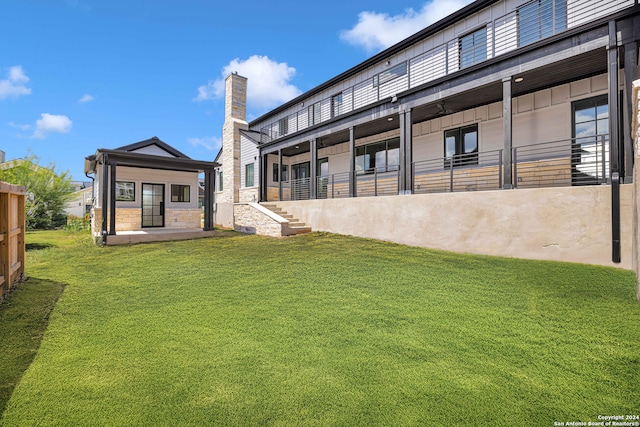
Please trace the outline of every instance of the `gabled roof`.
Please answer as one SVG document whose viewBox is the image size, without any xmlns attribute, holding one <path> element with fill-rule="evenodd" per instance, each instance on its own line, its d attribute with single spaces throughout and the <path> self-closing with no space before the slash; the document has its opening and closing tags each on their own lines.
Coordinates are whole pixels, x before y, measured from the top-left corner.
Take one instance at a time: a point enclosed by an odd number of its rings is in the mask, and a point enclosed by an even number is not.
<svg viewBox="0 0 640 427">
<path fill-rule="evenodd" d="M 98 149 L 95 154 L 85 157 L 85 174 L 95 173 L 98 163 L 110 163 L 115 165 L 166 170 L 197 172 L 215 168 L 220 165 L 218 163 L 198 160 L 194 160 L 154 136 L 150 139 L 131 144 L 115 149 Z M 155 150 L 144 150 L 149 147 L 157 149 Z M 158 153 L 157 150 L 162 150 L 162 154 Z"/>
<path fill-rule="evenodd" d="M 215 158 L 214 157 L 214 162 L 219 163 L 221 162 L 219 161 L 222 153 L 222 147 L 221 147 L 218 152 Z"/>
<path fill-rule="evenodd" d="M 156 146 L 174 157 L 186 159 L 190 159 L 191 158 L 166 143 L 158 138 L 157 136 L 152 136 L 154 137 L 148 139 L 114 149 L 114 151 L 119 151 L 134 152 L 150 146 Z"/>
</svg>

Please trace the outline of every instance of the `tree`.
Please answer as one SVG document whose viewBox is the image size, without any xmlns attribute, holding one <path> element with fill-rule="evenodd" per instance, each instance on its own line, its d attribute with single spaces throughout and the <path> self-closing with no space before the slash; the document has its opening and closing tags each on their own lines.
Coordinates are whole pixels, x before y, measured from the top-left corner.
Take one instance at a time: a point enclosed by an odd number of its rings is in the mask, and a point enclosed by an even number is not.
<svg viewBox="0 0 640 427">
<path fill-rule="evenodd" d="M 27 229 L 49 229 L 64 225 L 66 221 L 66 215 L 64 209 L 72 194 L 73 188 L 68 170 L 57 174 L 53 162 L 45 167 L 39 166 L 40 159 L 33 155 L 29 155 L 24 159 L 10 161 L 0 165 L 0 181 L 25 186 L 27 194 L 26 207 L 26 223 Z"/>
</svg>

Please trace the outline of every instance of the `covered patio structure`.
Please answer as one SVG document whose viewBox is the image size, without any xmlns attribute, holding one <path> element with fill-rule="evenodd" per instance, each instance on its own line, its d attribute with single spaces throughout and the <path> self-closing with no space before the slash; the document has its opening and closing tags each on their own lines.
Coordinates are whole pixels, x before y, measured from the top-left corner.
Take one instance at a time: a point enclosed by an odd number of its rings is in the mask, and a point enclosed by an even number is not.
<svg viewBox="0 0 640 427">
<path fill-rule="evenodd" d="M 218 163 L 191 159 L 155 137 L 148 140 L 115 149 L 98 149 L 96 154 L 85 158 L 85 174 L 94 176 L 94 205 L 92 223 L 93 234 L 105 244 L 118 244 L 151 241 L 188 239 L 213 235 L 215 193 L 214 170 Z M 204 172 L 204 193 L 202 208 L 198 207 L 198 176 Z M 172 215 L 165 221 L 165 208 L 167 204 L 171 208 L 166 211 Z M 205 220 L 199 221 L 203 211 Z M 147 205 L 150 213 L 144 212 Z M 127 199 L 128 190 L 132 195 Z"/>
</svg>

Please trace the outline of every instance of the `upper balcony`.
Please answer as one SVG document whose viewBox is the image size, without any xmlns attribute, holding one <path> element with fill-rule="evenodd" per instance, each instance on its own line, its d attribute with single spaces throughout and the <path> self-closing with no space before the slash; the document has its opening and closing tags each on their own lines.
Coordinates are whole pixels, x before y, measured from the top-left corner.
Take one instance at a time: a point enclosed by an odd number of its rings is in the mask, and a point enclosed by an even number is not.
<svg viewBox="0 0 640 427">
<path fill-rule="evenodd" d="M 268 114 L 250 124 L 251 128 L 260 131 L 262 144 L 271 142 L 383 101 L 394 101 L 404 92 L 464 70 L 472 66 L 527 46 L 555 35 L 601 19 L 638 4 L 640 0 L 544 0 L 520 1 L 510 6 L 511 10 L 493 19 L 489 19 L 507 8 L 506 0 L 495 2 L 478 1 L 460 11 L 463 15 L 444 29 L 439 29 L 438 24 L 426 29 L 421 39 L 412 42 L 413 36 L 398 45 L 410 43 L 399 52 L 393 47 L 373 58 L 381 60 L 363 70 L 311 95 L 304 95 L 290 102 L 290 106 L 281 112 Z M 489 3 L 487 7 L 474 12 L 480 3 Z M 354 82 L 345 89 L 345 81 Z M 412 56 L 415 51 L 422 51 Z"/>
</svg>

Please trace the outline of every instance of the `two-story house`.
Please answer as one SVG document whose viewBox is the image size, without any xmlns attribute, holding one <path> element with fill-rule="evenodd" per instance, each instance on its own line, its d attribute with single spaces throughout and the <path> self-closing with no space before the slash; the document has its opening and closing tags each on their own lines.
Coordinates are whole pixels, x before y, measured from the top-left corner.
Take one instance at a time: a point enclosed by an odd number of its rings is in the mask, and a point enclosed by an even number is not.
<svg viewBox="0 0 640 427">
<path fill-rule="evenodd" d="M 638 41 L 640 37 L 640 6 L 637 0 L 479 0 L 247 124 L 242 100 L 249 80 L 233 74 L 227 78 L 227 113 L 217 191 L 230 197 L 217 199 L 218 220 L 243 231 L 271 233 L 257 223 L 283 222 L 277 212 L 286 211 L 315 229 L 436 248 L 488 254 L 585 262 L 631 267 L 633 149 L 631 87 L 638 74 Z M 263 211 L 277 208 L 275 216 Z"/>
</svg>

